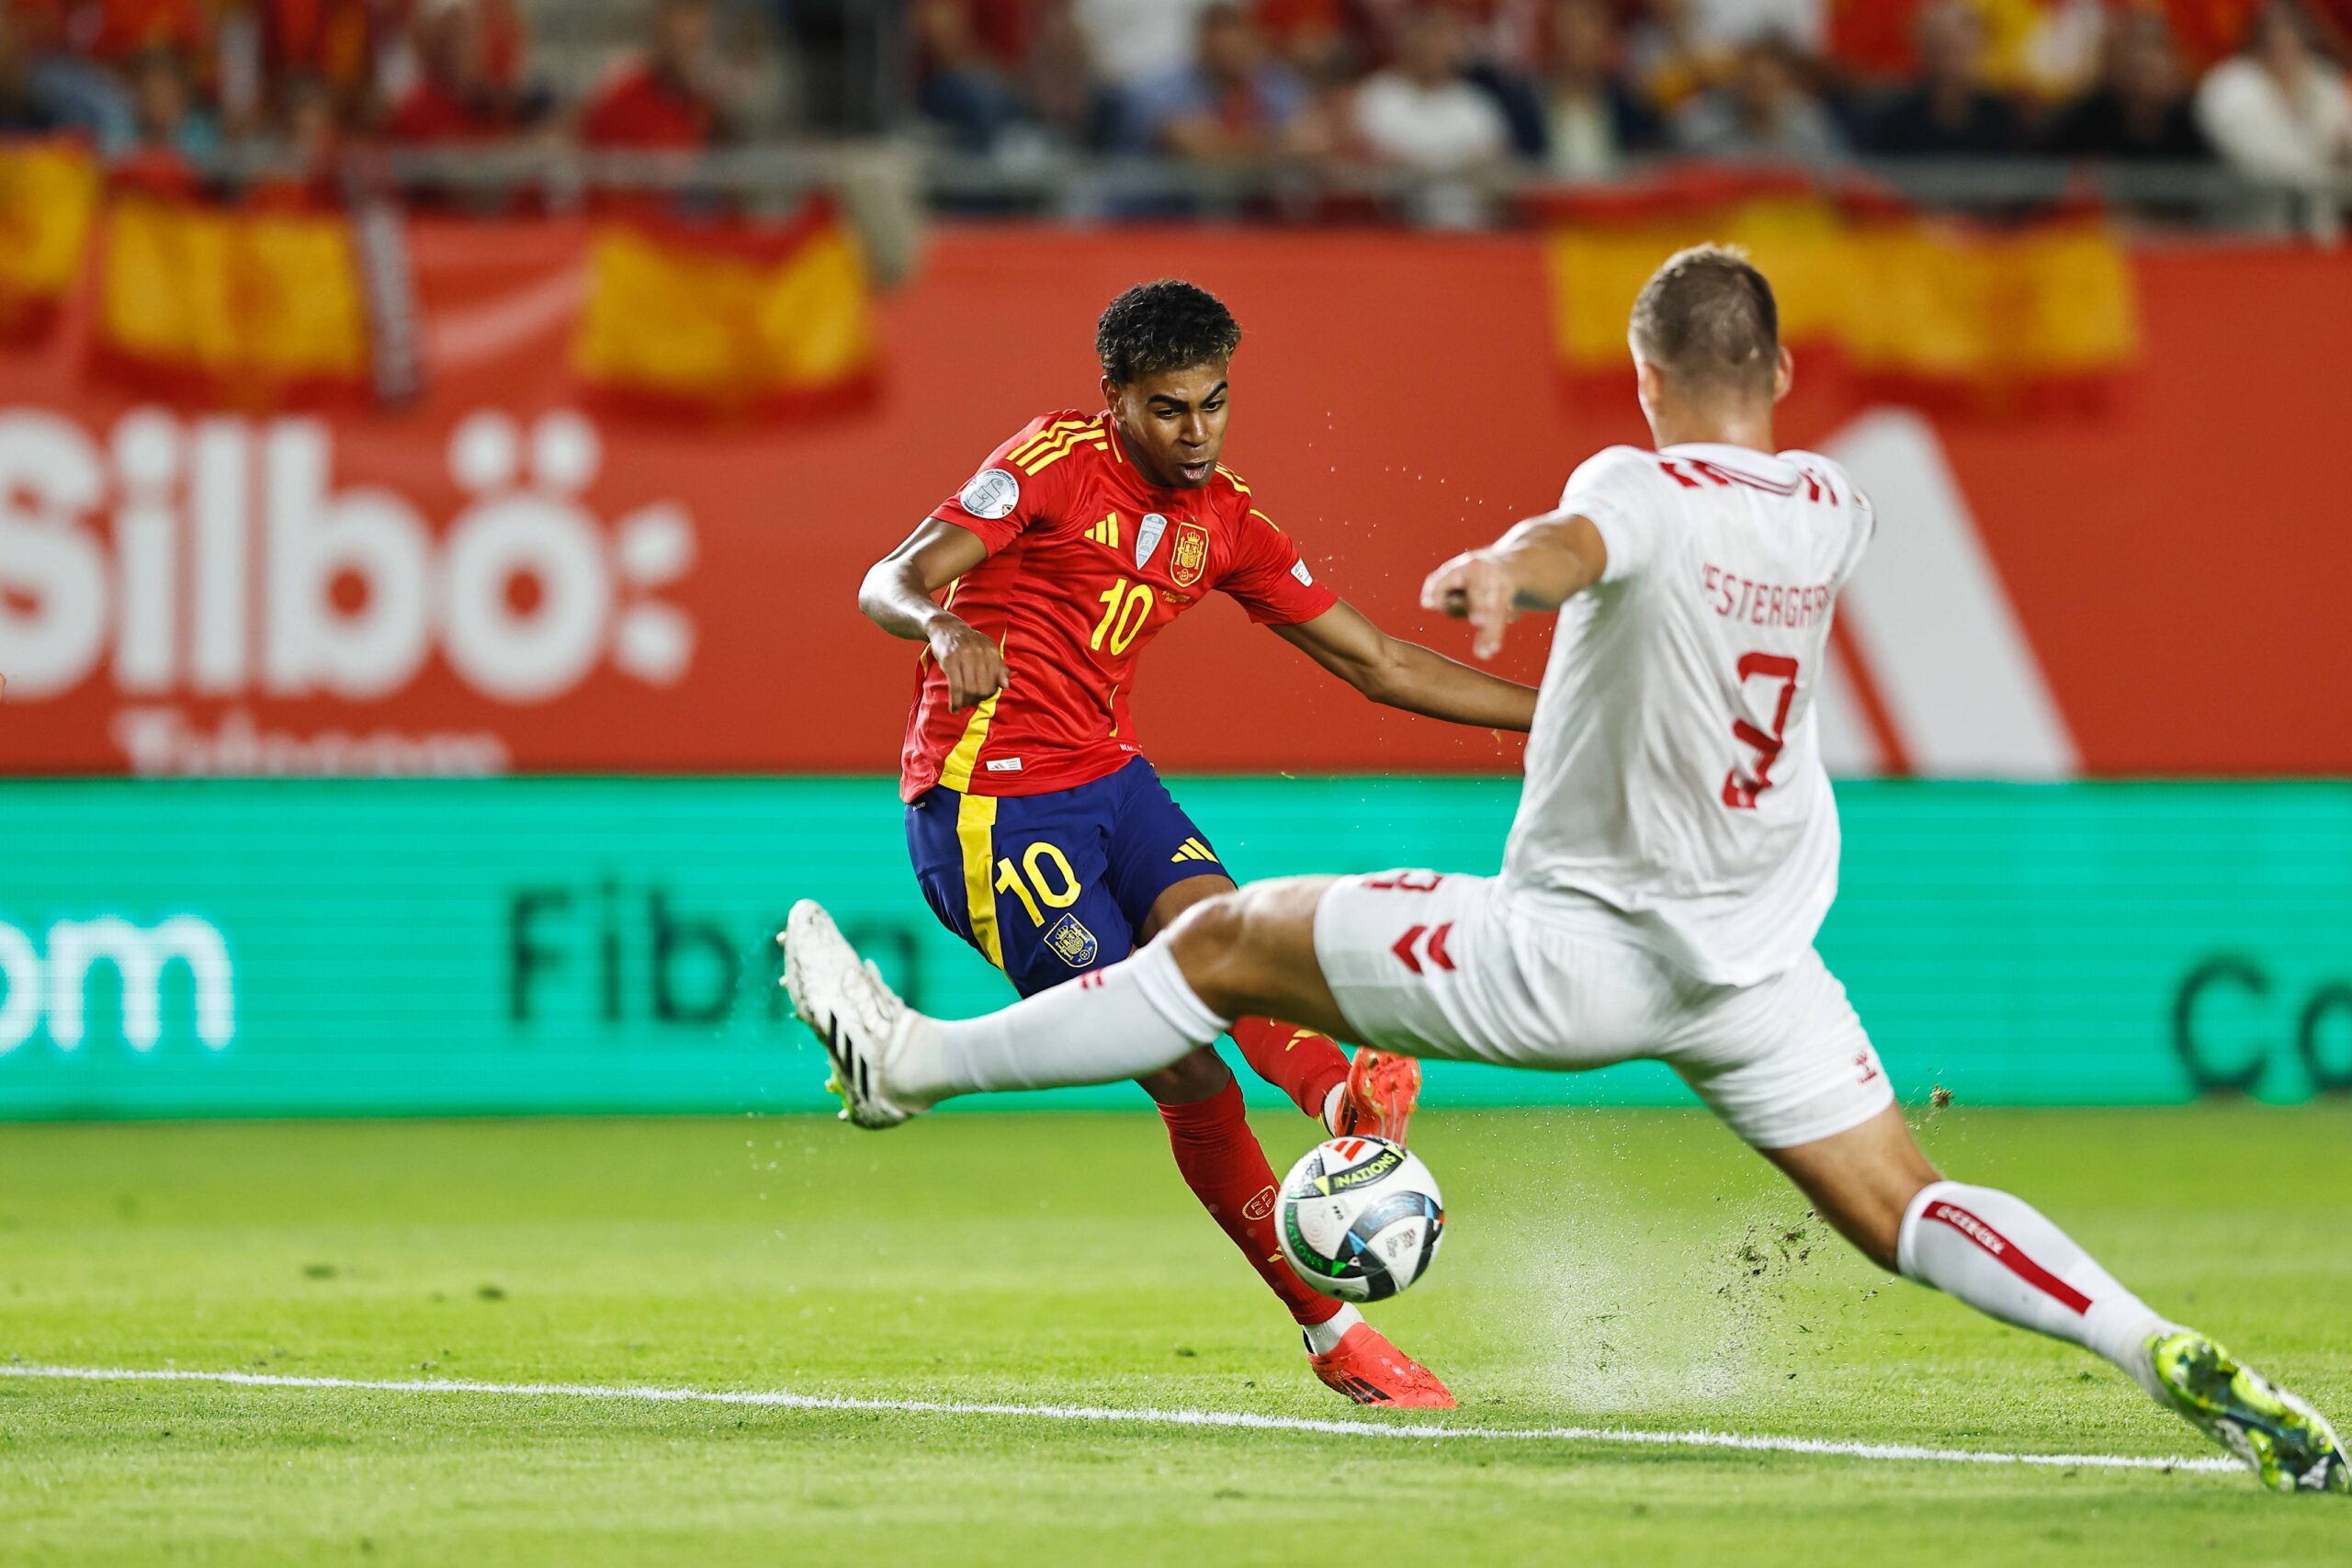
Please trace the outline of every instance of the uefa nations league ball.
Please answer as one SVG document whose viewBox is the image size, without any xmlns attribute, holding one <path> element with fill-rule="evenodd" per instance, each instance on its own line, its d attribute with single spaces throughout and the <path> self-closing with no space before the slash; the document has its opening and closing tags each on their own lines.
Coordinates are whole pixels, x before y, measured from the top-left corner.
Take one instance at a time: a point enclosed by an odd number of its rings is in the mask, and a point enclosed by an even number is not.
<svg viewBox="0 0 2352 1568">
<path fill-rule="evenodd" d="M 1429 1268 L 1441 1240 L 1445 1218 L 1439 1187 L 1423 1161 L 1399 1145 L 1377 1137 L 1342 1136 L 1320 1144 L 1293 1166 L 1281 1189 L 1277 1213 L 1281 1249 L 1293 1269 L 1317 1292 L 1346 1302 L 1371 1302 L 1391 1297 L 1409 1286 Z"/>
</svg>

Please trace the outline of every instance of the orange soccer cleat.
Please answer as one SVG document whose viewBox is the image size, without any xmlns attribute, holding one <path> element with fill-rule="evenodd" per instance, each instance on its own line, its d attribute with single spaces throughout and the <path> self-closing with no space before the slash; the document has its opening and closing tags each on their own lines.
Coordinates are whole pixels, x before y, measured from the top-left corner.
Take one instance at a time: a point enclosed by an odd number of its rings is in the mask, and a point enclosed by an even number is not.
<svg viewBox="0 0 2352 1568">
<path fill-rule="evenodd" d="M 1375 1135 L 1401 1145 L 1406 1144 L 1408 1124 L 1417 1106 L 1422 1076 L 1418 1060 L 1362 1047 L 1353 1054 L 1340 1102 L 1336 1135 Z"/>
<path fill-rule="evenodd" d="M 1439 1378 L 1404 1355 L 1368 1323 L 1359 1323 L 1349 1328 L 1330 1352 L 1308 1357 L 1310 1367 L 1326 1385 L 1358 1404 L 1405 1408 L 1452 1409 L 1457 1402 Z"/>
</svg>

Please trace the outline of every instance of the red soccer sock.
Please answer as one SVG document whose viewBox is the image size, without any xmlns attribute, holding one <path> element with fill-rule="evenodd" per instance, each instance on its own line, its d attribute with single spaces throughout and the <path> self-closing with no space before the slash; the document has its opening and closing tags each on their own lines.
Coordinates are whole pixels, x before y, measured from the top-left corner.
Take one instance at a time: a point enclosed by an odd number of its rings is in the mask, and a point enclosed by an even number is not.
<svg viewBox="0 0 2352 1568">
<path fill-rule="evenodd" d="M 1272 1020 L 1252 1018 L 1237 1021 L 1227 1031 L 1254 1071 L 1288 1095 L 1305 1114 L 1320 1123 L 1329 1095 L 1348 1075 L 1350 1064 L 1347 1055 L 1328 1035 Z"/>
<path fill-rule="evenodd" d="M 1194 1194 L 1299 1324 L 1321 1323 L 1339 1311 L 1342 1303 L 1315 1292 L 1291 1268 L 1281 1254 L 1274 1217 L 1277 1180 L 1247 1122 L 1239 1084 L 1229 1081 L 1216 1095 L 1193 1103 L 1159 1105 L 1177 1166 Z"/>
</svg>

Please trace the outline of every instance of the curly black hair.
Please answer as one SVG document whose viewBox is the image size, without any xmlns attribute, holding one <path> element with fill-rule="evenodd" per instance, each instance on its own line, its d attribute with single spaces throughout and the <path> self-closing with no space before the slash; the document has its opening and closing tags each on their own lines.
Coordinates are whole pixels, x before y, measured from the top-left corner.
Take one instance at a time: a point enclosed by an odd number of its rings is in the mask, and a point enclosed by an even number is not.
<svg viewBox="0 0 2352 1568">
<path fill-rule="evenodd" d="M 1096 344 L 1102 365 L 1113 382 L 1124 386 L 1141 377 L 1229 359 L 1239 344 L 1241 330 L 1228 310 L 1209 292 L 1182 280 L 1164 279 L 1131 287 L 1113 300 L 1099 318 Z"/>
</svg>

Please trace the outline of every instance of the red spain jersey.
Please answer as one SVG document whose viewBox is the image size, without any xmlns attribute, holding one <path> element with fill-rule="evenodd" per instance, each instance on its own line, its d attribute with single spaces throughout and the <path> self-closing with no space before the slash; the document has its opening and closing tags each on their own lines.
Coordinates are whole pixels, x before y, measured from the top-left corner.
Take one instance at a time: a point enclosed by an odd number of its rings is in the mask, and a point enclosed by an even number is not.
<svg viewBox="0 0 2352 1568">
<path fill-rule="evenodd" d="M 946 681 L 926 651 L 919 661 L 916 693 L 902 750 L 901 798 L 911 801 L 937 784 L 980 796 L 1034 795 L 1076 787 L 1106 775 L 1140 752 L 1127 705 L 1140 655 L 1161 628 L 1212 591 L 1232 595 L 1259 624 L 1297 624 L 1326 613 L 1338 597 L 1316 582 L 1295 547 L 1254 504 L 1249 486 L 1221 466 L 1201 490 L 1163 489 L 1144 479 L 1125 454 L 1110 414 L 1064 410 L 1038 418 L 997 449 L 960 491 L 931 514 L 975 533 L 989 556 L 949 588 L 946 603 L 959 617 L 1000 644 L 1012 676 L 1009 688 L 960 713 L 949 710 Z"/>
</svg>

